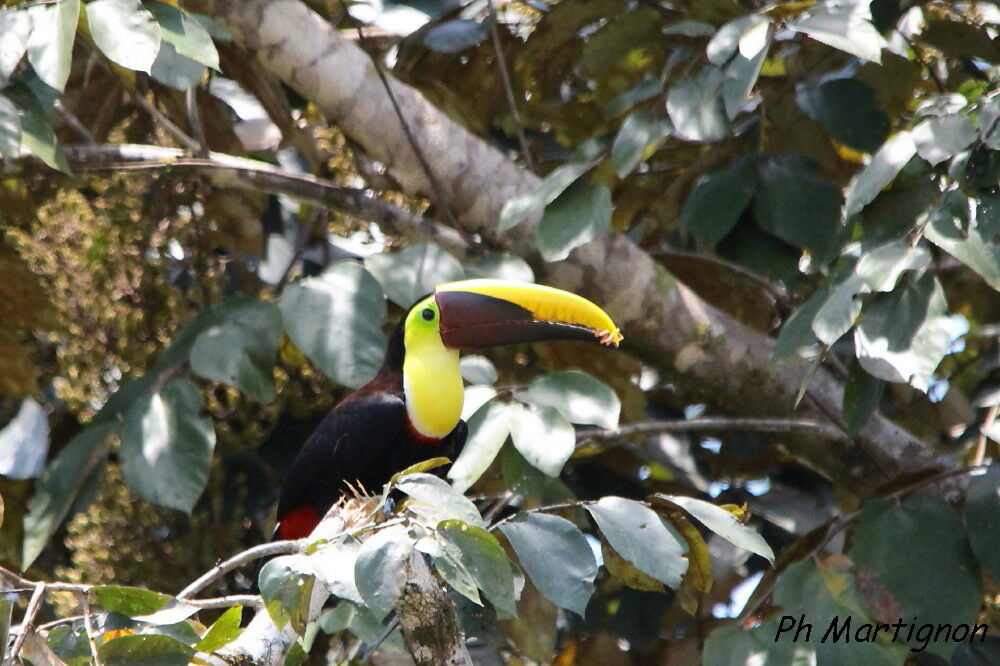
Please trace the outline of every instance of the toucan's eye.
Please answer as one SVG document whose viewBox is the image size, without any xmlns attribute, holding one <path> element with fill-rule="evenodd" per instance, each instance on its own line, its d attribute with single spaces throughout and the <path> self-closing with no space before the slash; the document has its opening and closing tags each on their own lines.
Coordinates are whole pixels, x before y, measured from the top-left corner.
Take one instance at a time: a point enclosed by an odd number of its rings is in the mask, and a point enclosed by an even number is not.
<svg viewBox="0 0 1000 666">
<path fill-rule="evenodd" d="M 421 313 L 424 320 L 429 321 L 433 321 L 435 314 L 433 310 L 429 308 L 425 308 Z"/>
</svg>

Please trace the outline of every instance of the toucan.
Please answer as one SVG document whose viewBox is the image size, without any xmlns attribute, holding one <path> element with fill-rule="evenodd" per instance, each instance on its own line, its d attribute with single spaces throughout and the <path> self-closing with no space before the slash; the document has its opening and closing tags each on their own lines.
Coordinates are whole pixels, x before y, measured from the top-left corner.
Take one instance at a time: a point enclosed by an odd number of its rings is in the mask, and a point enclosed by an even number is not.
<svg viewBox="0 0 1000 666">
<path fill-rule="evenodd" d="M 543 285 L 496 280 L 476 279 L 442 284 L 408 308 L 389 339 L 383 365 L 372 380 L 342 400 L 309 436 L 293 463 L 281 491 L 277 513 L 276 538 L 295 539 L 308 536 L 335 501 L 359 488 L 378 493 L 393 475 L 420 461 L 440 456 L 453 457 L 465 443 L 467 428 L 461 417 L 464 389 L 459 367 L 459 350 L 479 350 L 508 344 L 554 340 L 586 340 L 617 347 L 623 336 L 611 319 L 600 307 L 577 295 Z"/>
</svg>

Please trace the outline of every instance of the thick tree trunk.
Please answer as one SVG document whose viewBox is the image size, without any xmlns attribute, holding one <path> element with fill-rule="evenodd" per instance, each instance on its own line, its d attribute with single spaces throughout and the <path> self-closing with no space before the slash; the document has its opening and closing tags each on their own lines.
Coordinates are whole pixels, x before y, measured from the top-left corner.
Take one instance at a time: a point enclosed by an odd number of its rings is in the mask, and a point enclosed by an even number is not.
<svg viewBox="0 0 1000 666">
<path fill-rule="evenodd" d="M 566 261 L 544 265 L 533 246 L 532 219 L 500 235 L 495 222 L 506 200 L 536 188 L 539 179 L 443 115 L 417 91 L 389 77 L 391 88 L 416 144 L 434 172 L 429 179 L 369 57 L 298 0 L 207 0 L 207 10 L 230 26 L 238 43 L 257 53 L 265 68 L 309 99 L 375 158 L 385 163 L 408 193 L 427 197 L 450 212 L 464 232 L 480 234 L 488 243 L 523 257 L 534 265 L 540 280 L 580 293 L 604 305 L 627 334 L 625 348 L 671 377 L 683 393 L 729 415 L 788 416 L 800 384 L 809 368 L 803 361 L 775 365 L 769 360 L 774 341 L 713 308 L 674 279 L 642 249 L 619 234 L 611 234 L 574 251 Z M 883 416 L 876 414 L 848 446 L 832 447 L 804 436 L 783 438 L 788 454 L 861 496 L 895 476 L 929 468 L 947 468 L 951 464 Z M 821 368 L 812 380 L 809 392 L 796 414 L 836 424 L 844 388 Z"/>
</svg>

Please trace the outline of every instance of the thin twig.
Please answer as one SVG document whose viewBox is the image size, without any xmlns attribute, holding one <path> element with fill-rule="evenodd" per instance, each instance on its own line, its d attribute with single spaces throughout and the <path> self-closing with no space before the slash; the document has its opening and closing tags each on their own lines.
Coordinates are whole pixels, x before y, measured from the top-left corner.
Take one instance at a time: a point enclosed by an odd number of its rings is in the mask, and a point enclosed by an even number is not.
<svg viewBox="0 0 1000 666">
<path fill-rule="evenodd" d="M 235 594 L 220 597 L 203 599 L 182 599 L 181 603 L 196 607 L 200 609 L 209 609 L 228 608 L 234 606 L 247 606 L 255 608 L 260 608 L 263 604 L 261 596 L 253 594 Z"/>
<path fill-rule="evenodd" d="M 197 105 L 196 87 L 192 86 L 185 93 L 185 103 L 189 124 L 199 145 L 199 149 L 195 153 L 200 157 L 206 157 L 210 152 L 203 124 L 202 124 Z"/>
<path fill-rule="evenodd" d="M 189 597 L 197 593 L 222 576 L 252 561 L 274 555 L 289 554 L 299 552 L 305 544 L 300 540 L 285 540 L 272 542 L 256 546 L 241 552 L 218 564 L 191 583 L 175 596 L 178 599 L 187 603 Z"/>
<path fill-rule="evenodd" d="M 301 259 L 304 253 L 306 245 L 322 215 L 327 211 L 318 207 L 309 217 L 308 221 L 302 224 L 298 225 L 294 250 L 293 254 L 280 279 L 275 286 L 275 293 L 281 294 L 290 277 L 292 271 L 297 262 Z"/>
<path fill-rule="evenodd" d="M 626 425 L 614 430 L 604 430 L 584 431 L 580 433 L 582 440 L 608 441 L 623 438 L 631 435 L 664 432 L 679 432 L 733 430 L 780 433 L 809 433 L 833 440 L 843 441 L 849 438 L 836 427 L 817 421 L 805 419 L 704 417 L 684 420 L 654 420 Z"/>
<path fill-rule="evenodd" d="M 147 101 L 141 93 L 137 92 L 132 94 L 132 99 L 148 113 L 176 140 L 189 150 L 197 154 L 201 149 L 201 145 L 186 133 L 164 114 L 153 105 Z"/>
<path fill-rule="evenodd" d="M 83 617 L 89 645 L 94 666 L 102 666 L 96 641 L 96 631 L 93 624 L 91 609 L 89 599 L 89 593 L 86 592 L 81 595 L 81 601 L 83 609 Z"/>
<path fill-rule="evenodd" d="M 399 120 L 407 140 L 427 178 L 434 195 L 435 202 L 442 210 L 450 225 L 455 228 L 459 227 L 457 220 L 447 204 L 443 189 L 438 181 L 431 168 L 430 163 L 416 139 L 404 115 L 388 79 L 381 66 L 372 53 L 360 23 L 356 23 L 355 27 L 358 37 L 359 44 L 368 56 L 385 90 L 396 115 Z M 345 0 L 339 0 L 344 14 L 349 16 L 349 11 Z"/>
<path fill-rule="evenodd" d="M 39 609 L 44 596 L 46 585 L 44 582 L 40 582 L 36 585 L 25 612 L 20 629 L 11 651 L 10 658 L 10 663 L 16 663 L 16 658 L 22 647 L 27 636 L 32 630 L 32 624 Z"/>
<path fill-rule="evenodd" d="M 987 442 L 987 436 L 986 432 L 995 422 L 1000 411 L 1000 404 L 990 407 L 987 413 L 984 421 L 981 425 L 976 447 L 972 462 L 973 465 L 982 465 L 985 457 Z"/>
<path fill-rule="evenodd" d="M 491 505 L 487 511 L 483 513 L 483 521 L 487 523 L 491 522 L 499 512 L 508 506 L 510 502 L 517 494 L 512 491 L 507 491 Z"/>
<path fill-rule="evenodd" d="M 80 614 L 80 615 L 69 616 L 64 618 L 60 618 L 50 622 L 42 624 L 37 627 L 37 632 L 47 632 L 54 628 L 64 624 L 71 624 L 84 619 L 84 615 Z"/>
<path fill-rule="evenodd" d="M 358 219 L 376 223 L 389 233 L 433 242 L 460 258 L 484 250 L 480 244 L 469 240 L 460 232 L 425 216 L 414 213 L 367 194 L 363 189 L 340 187 L 331 181 L 306 174 L 285 171 L 268 163 L 212 151 L 206 158 L 196 157 L 184 149 L 138 144 L 100 145 L 92 146 L 76 144 L 63 147 L 67 160 L 73 172 L 187 169 L 202 173 L 221 185 L 287 195 L 300 201 L 341 211 Z M 17 159 L 0 159 L 0 175 L 21 176 L 30 169 L 48 169 L 38 158 L 25 156 Z"/>
<path fill-rule="evenodd" d="M 524 130 L 524 124 L 517 105 L 509 72 L 503 51 L 499 30 L 497 14 L 492 0 L 486 0 L 489 13 L 489 25 L 498 68 L 503 89 L 515 123 L 517 136 L 525 162 L 529 170 L 534 170 L 533 160 Z"/>
<path fill-rule="evenodd" d="M 61 100 L 57 99 L 54 103 L 53 107 L 59 115 L 76 134 L 81 137 L 86 144 L 93 145 L 97 143 L 92 133 L 88 130 L 76 116 L 65 107 Z"/>
<path fill-rule="evenodd" d="M 523 509 L 512 515 L 504 518 L 495 523 L 487 529 L 491 532 L 520 515 L 527 514 L 556 511 L 571 508 L 580 508 L 597 502 L 599 500 L 578 500 L 574 501 L 549 505 L 527 509 Z M 638 501 L 638 503 L 649 506 L 647 502 Z"/>
</svg>

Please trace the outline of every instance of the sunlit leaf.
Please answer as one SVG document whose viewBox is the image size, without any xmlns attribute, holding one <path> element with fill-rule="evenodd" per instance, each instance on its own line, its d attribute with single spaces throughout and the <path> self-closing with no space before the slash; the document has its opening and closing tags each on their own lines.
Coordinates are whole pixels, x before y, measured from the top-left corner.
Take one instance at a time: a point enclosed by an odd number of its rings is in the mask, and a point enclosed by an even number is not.
<svg viewBox="0 0 1000 666">
<path fill-rule="evenodd" d="M 723 82 L 723 71 L 715 67 L 705 66 L 695 78 L 684 78 L 675 82 L 668 92 L 666 106 L 669 117 L 675 127 L 675 136 L 688 141 L 718 141 L 724 138 L 729 128 L 729 123 L 721 93 Z"/>
<path fill-rule="evenodd" d="M 32 28 L 27 44 L 28 59 L 37 74 L 45 83 L 58 91 L 62 91 L 69 76 L 76 30 L 80 12 L 80 0 L 59 0 L 55 3 L 47 5 L 33 5 L 27 10 L 31 16 Z"/>
<path fill-rule="evenodd" d="M 199 415 L 204 403 L 200 391 L 186 378 L 174 378 L 154 393 L 144 395 L 135 402 L 125 415 L 120 452 L 124 477 L 131 490 L 154 503 L 190 513 L 201 494 L 207 481 L 215 442 L 215 434 L 212 421 Z"/>
<path fill-rule="evenodd" d="M 593 553 L 585 537 L 573 523 L 557 516 L 535 513 L 530 514 L 522 513 L 501 525 L 499 529 L 506 536 L 518 557 L 519 562 L 540 592 L 556 605 L 573 611 L 582 617 L 593 592 L 597 566 Z"/>
<path fill-rule="evenodd" d="M 527 388 L 516 393 L 517 399 L 541 407 L 554 407 L 571 423 L 596 425 L 606 429 L 614 429 L 618 427 L 621 404 L 615 391 L 599 380 L 581 370 L 569 370 L 550 373 L 533 381 Z"/>
<path fill-rule="evenodd" d="M 128 616 L 150 614 L 160 610 L 168 604 L 173 598 L 168 595 L 140 588 L 116 585 L 108 585 L 106 586 L 95 586 L 91 590 L 97 605 L 106 610 Z"/>
<path fill-rule="evenodd" d="M 916 146 L 910 132 L 900 132 L 887 141 L 874 155 L 869 163 L 853 179 L 847 189 L 845 211 L 848 216 L 854 215 L 876 198 L 879 193 L 892 182 L 903 168 L 916 153 Z"/>
<path fill-rule="evenodd" d="M 460 262 L 453 256 L 434 244 L 418 243 L 409 246 L 400 252 L 376 254 L 365 258 L 365 267 L 379 282 L 387 298 L 404 308 L 408 308 L 416 302 L 418 298 L 432 292 L 438 284 L 465 279 L 465 272 Z"/>
<path fill-rule="evenodd" d="M 196 86 L 200 83 L 206 71 L 206 67 L 200 63 L 177 52 L 173 44 L 165 41 L 161 43 L 156 59 L 150 69 L 151 76 L 159 82 L 178 90 L 187 90 Z"/>
<path fill-rule="evenodd" d="M 377 281 L 360 266 L 352 262 L 340 262 L 333 265 L 322 274 L 288 286 L 279 302 L 286 332 L 298 348 L 330 378 L 349 387 L 358 387 L 373 377 L 381 364 L 386 340 L 380 328 L 386 312 L 385 301 Z"/>
<path fill-rule="evenodd" d="M 168 3 L 151 0 L 143 4 L 152 14 L 161 28 L 163 41 L 173 45 L 177 53 L 201 64 L 219 70 L 219 58 L 217 50 L 208 31 L 196 17 Z"/>
<path fill-rule="evenodd" d="M 406 561 L 409 557 L 415 543 L 405 527 L 397 525 L 388 527 L 377 532 L 364 541 L 358 553 L 354 568 L 355 579 L 357 588 L 368 609 L 380 619 L 385 617 L 392 609 L 402 592 L 406 579 Z"/>
<path fill-rule="evenodd" d="M 885 41 L 871 22 L 871 14 L 868 0 L 821 0 L 813 5 L 806 14 L 786 23 L 788 28 L 808 35 L 816 40 L 865 60 L 879 63 L 881 51 Z"/>
<path fill-rule="evenodd" d="M 9 78 L 25 53 L 27 48 L 28 40 L 31 30 L 31 20 L 29 12 L 23 9 L 7 8 L 0 8 L 0 80 Z"/>
<path fill-rule="evenodd" d="M 69 174 L 69 167 L 62 149 L 57 140 L 44 110 L 35 97 L 27 88 L 19 84 L 5 89 L 3 94 L 16 105 L 19 111 L 21 131 L 20 139 L 21 147 L 37 157 L 50 167 Z"/>
<path fill-rule="evenodd" d="M 510 433 L 510 409 L 507 403 L 492 400 L 483 404 L 468 420 L 468 438 L 460 454 L 448 472 L 448 477 L 457 491 L 463 492 L 473 485 L 492 463 Z"/>
<path fill-rule="evenodd" d="M 923 391 L 927 390 L 934 371 L 962 329 L 949 317 L 943 288 L 934 275 L 928 271 L 915 281 L 897 288 L 890 293 L 876 296 L 872 302 L 866 305 L 855 331 L 854 340 L 856 355 L 862 367 L 873 376 L 892 382 L 906 382 Z"/>
<path fill-rule="evenodd" d="M 457 490 L 440 478 L 425 473 L 407 475 L 398 481 L 397 488 L 408 495 L 411 499 L 407 505 L 408 510 L 428 519 L 431 525 L 449 518 L 456 518 L 473 525 L 482 525 L 482 519 L 474 504 Z"/>
<path fill-rule="evenodd" d="M 23 400 L 13 419 L 0 429 L 0 475 L 13 479 L 29 479 L 36 478 L 42 473 L 49 447 L 49 439 L 48 416 L 44 409 L 32 398 L 28 397 Z"/>
<path fill-rule="evenodd" d="M 709 529 L 736 546 L 764 557 L 773 564 L 774 560 L 774 554 L 771 548 L 758 532 L 743 524 L 730 512 L 709 502 L 690 497 L 656 494 L 657 498 L 664 499 L 680 507 Z"/>
<path fill-rule="evenodd" d="M 996 232 L 990 231 L 988 218 L 991 212 L 983 201 L 971 200 L 959 191 L 955 190 L 947 194 L 941 204 L 926 211 L 924 228 L 926 237 L 932 242 L 966 265 L 981 276 L 994 289 L 1000 290 L 1000 246 L 992 238 Z"/>
<path fill-rule="evenodd" d="M 502 253 L 488 253 L 465 263 L 465 270 L 468 278 L 481 278 L 498 279 L 519 282 L 534 282 L 534 274 L 530 266 L 521 258 L 514 255 Z"/>
<path fill-rule="evenodd" d="M 19 111 L 12 101 L 0 94 L 0 156 L 7 158 L 14 158 L 19 156 L 21 144 L 21 124 Z"/>
<path fill-rule="evenodd" d="M 125 68 L 149 73 L 160 47 L 161 37 L 161 29 L 151 13 L 140 4 L 139 0 L 93 0 L 84 4 L 86 11 L 90 32 L 95 44 L 111 61 Z"/>
<path fill-rule="evenodd" d="M 929 117 L 914 128 L 911 133 L 918 154 L 933 165 L 937 164 L 953 156 L 970 145 L 978 137 L 968 116 L 957 114 L 952 115 Z"/>
<path fill-rule="evenodd" d="M 558 476 L 566 462 L 574 451 L 576 439 L 572 425 L 553 407 L 524 408 L 516 404 L 508 405 L 509 413 L 511 438 L 515 447 L 532 466 L 552 477 Z"/>
<path fill-rule="evenodd" d="M 464 380 L 472 384 L 487 385 L 493 384 L 498 380 L 498 376 L 496 368 L 490 360 L 484 356 L 478 355 L 469 355 L 461 358 L 460 363 L 460 371 Z"/>
<path fill-rule="evenodd" d="M 596 503 L 586 506 L 609 544 L 623 557 L 641 571 L 672 588 L 676 588 L 687 569 L 687 560 L 683 557 L 687 547 L 682 537 L 671 527 L 665 524 L 655 512 L 637 502 L 619 497 L 605 497 Z"/>
</svg>

